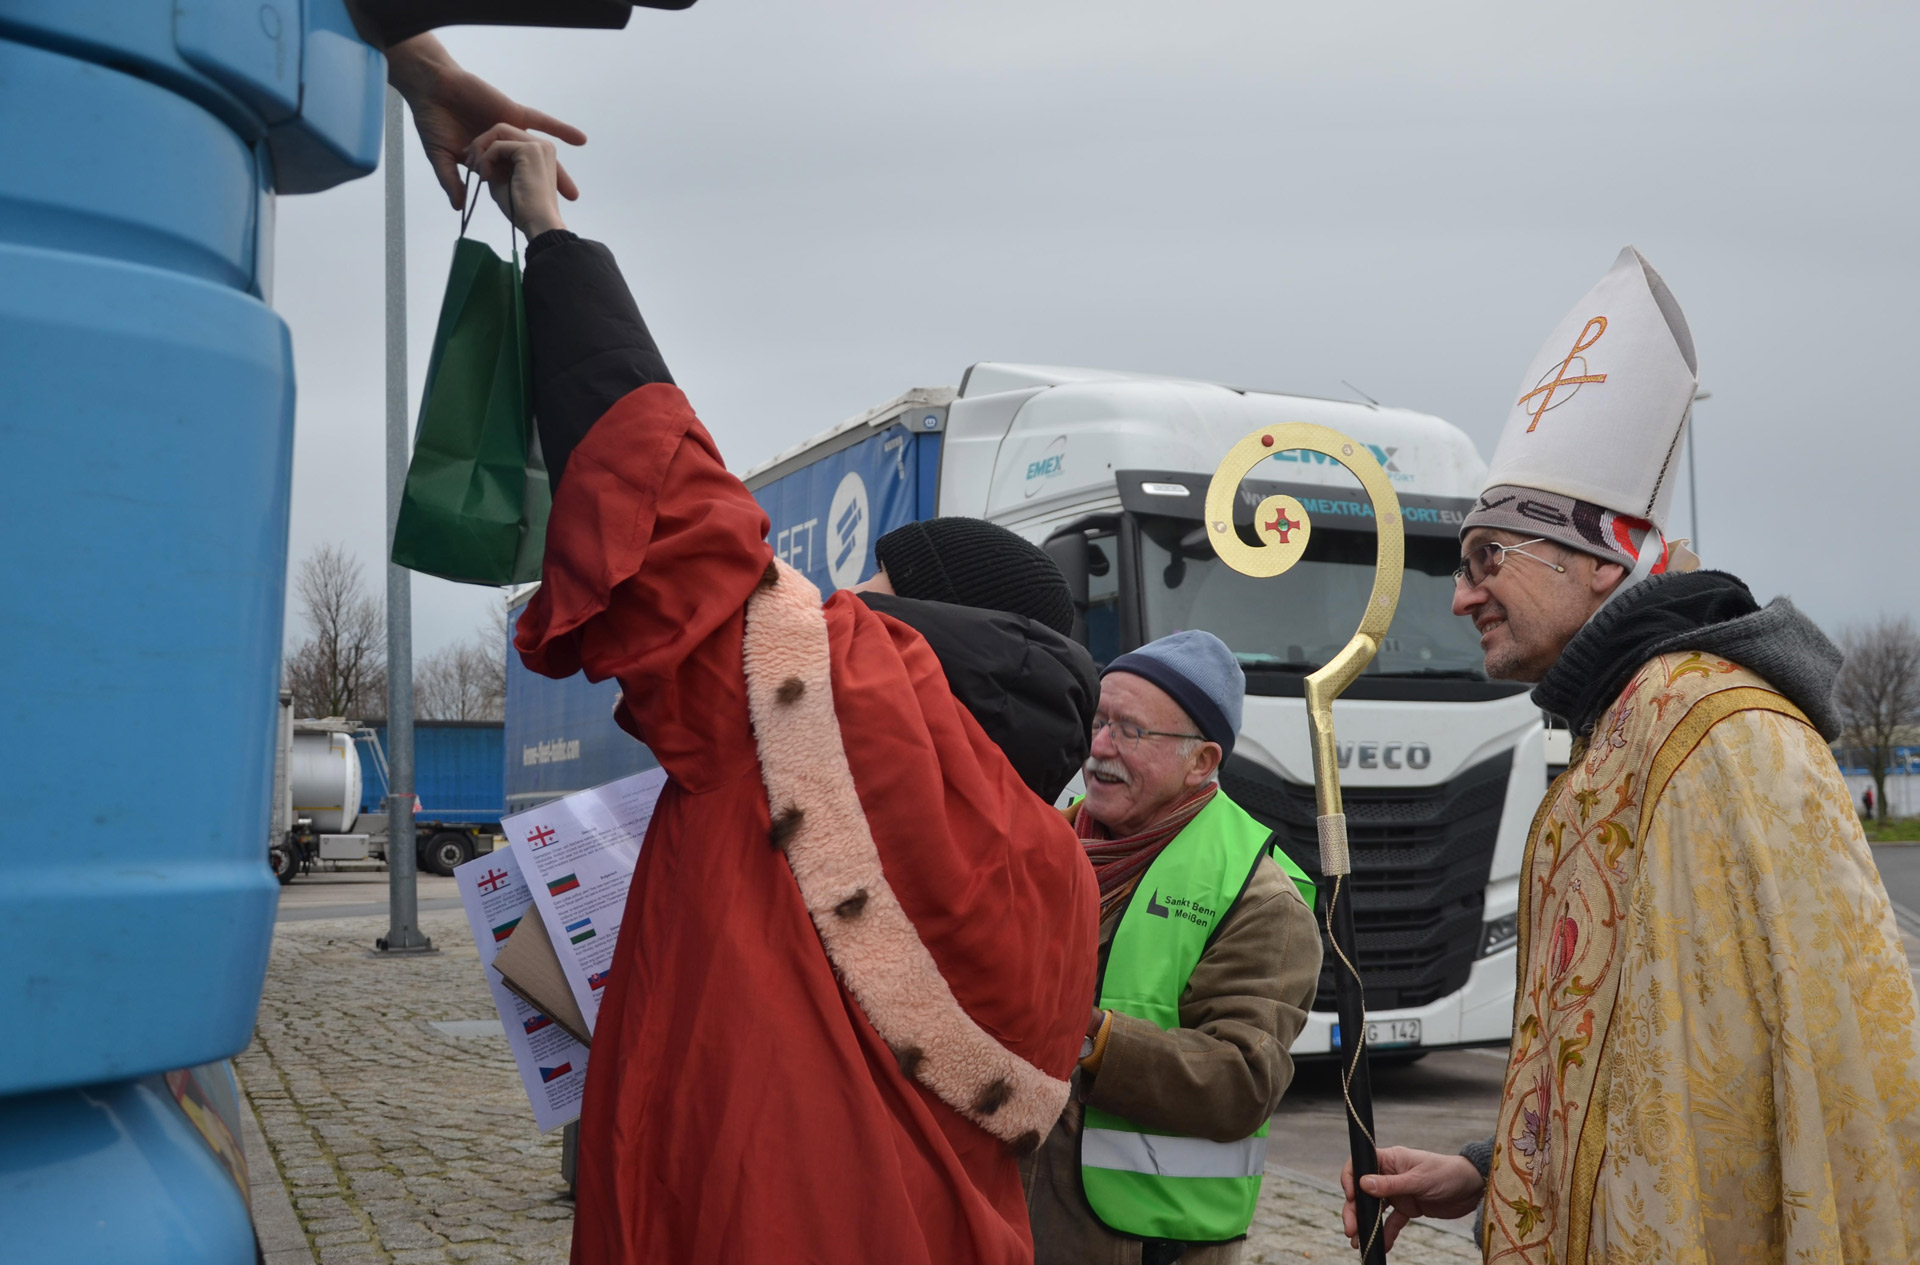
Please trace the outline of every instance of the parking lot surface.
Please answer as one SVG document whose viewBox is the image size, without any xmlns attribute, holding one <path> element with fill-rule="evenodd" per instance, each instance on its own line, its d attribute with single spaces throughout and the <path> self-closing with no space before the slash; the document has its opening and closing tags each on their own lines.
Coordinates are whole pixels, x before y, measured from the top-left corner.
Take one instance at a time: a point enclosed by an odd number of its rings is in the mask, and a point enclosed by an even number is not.
<svg viewBox="0 0 1920 1265">
<path fill-rule="evenodd" d="M 385 927 L 385 873 L 299 879 L 284 892 L 255 1042 L 235 1062 L 271 1155 L 318 1265 L 565 1262 L 571 1241 L 572 1207 L 560 1174 L 560 1134 L 539 1135 L 494 1012 L 462 914 L 455 908 L 426 912 L 420 921 L 439 953 L 387 960 L 368 952 Z M 1252 1265 L 1354 1260 L 1338 1229 L 1340 1199 L 1330 1192 L 1346 1147 L 1331 1076 L 1308 1072 L 1275 1125 L 1272 1163 L 1244 1258 Z M 1388 1121 L 1425 1119 L 1434 1140 L 1485 1132 L 1478 1066 L 1498 1062 L 1481 1054 L 1450 1072 L 1462 1056 L 1434 1055 L 1429 1070 L 1382 1076 L 1382 1138 L 1411 1141 L 1414 1133 Z M 1414 1226 L 1391 1258 L 1408 1265 L 1477 1260 L 1469 1240 L 1445 1229 Z M 451 880 L 421 877 L 421 904 L 453 898 Z M 343 905 L 369 911 L 356 916 L 311 916 Z"/>
</svg>

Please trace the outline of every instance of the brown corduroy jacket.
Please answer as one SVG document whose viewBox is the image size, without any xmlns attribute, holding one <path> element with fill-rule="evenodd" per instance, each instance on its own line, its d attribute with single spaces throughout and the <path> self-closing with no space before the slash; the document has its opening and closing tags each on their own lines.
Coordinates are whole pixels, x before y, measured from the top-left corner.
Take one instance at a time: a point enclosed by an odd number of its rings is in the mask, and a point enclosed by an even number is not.
<svg viewBox="0 0 1920 1265">
<path fill-rule="evenodd" d="M 1079 1158 L 1081 1120 L 1087 1103 L 1153 1129 L 1227 1142 L 1249 1137 L 1276 1108 L 1293 1075 L 1290 1046 L 1303 1026 L 1320 972 L 1321 944 L 1314 918 L 1292 881 L 1269 859 L 1263 859 L 1193 971 L 1179 1005 L 1179 1028 L 1163 1031 L 1151 1022 L 1116 1013 L 1097 1075 L 1076 1071 L 1070 1103 L 1049 1136 L 1025 1167 L 1037 1265 L 1138 1265 L 1142 1241 L 1109 1231 L 1095 1216 L 1082 1191 Z M 1181 1265 L 1212 1265 L 1238 1259 L 1238 1242 L 1217 1248 L 1192 1248 L 1180 1257 Z M 1120 917 L 1117 912 L 1100 926 L 1100 957 L 1103 965 Z"/>
</svg>

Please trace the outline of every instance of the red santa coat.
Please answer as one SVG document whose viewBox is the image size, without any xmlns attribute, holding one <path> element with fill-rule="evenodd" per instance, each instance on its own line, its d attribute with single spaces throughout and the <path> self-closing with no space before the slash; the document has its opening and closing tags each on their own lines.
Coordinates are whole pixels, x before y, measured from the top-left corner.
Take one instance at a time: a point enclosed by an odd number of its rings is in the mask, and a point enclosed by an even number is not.
<svg viewBox="0 0 1920 1265">
<path fill-rule="evenodd" d="M 774 567 L 765 518 L 674 386 L 648 385 L 621 399 L 573 452 L 549 524 L 543 585 L 519 620 L 515 644 L 531 670 L 620 680 L 620 724 L 648 745 L 671 776 L 638 861 L 608 992 L 597 1022 L 581 1122 L 574 1262 L 1018 1262 L 1033 1256 L 1016 1156 L 1044 1136 L 1061 1104 L 1095 986 L 1097 887 L 1072 830 L 1030 791 L 952 691 L 921 635 L 842 592 L 821 606 L 804 579 Z M 784 818 L 776 832 L 769 786 Z"/>
</svg>

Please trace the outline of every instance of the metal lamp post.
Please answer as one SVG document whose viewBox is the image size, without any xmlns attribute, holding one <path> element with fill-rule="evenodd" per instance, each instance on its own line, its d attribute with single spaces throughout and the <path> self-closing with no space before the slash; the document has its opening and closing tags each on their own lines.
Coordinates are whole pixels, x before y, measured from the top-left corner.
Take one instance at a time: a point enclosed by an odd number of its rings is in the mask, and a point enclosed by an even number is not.
<svg viewBox="0 0 1920 1265">
<path fill-rule="evenodd" d="M 431 952 L 432 942 L 418 928 L 417 869 L 414 817 L 414 766 L 410 571 L 391 562 L 391 548 L 408 465 L 404 156 L 404 112 L 400 95 L 389 86 L 385 106 L 385 269 L 387 544 L 387 725 L 389 780 L 387 797 L 390 930 L 376 942 L 376 949 L 385 953 Z"/>
<path fill-rule="evenodd" d="M 1687 460 L 1689 483 L 1690 528 L 1691 534 L 1689 545 L 1695 555 L 1699 553 L 1697 482 L 1697 465 L 1695 457 L 1694 436 L 1695 426 L 1690 413 L 1687 423 Z M 1694 403 L 1711 398 L 1711 391 L 1696 391 L 1693 399 Z"/>
</svg>

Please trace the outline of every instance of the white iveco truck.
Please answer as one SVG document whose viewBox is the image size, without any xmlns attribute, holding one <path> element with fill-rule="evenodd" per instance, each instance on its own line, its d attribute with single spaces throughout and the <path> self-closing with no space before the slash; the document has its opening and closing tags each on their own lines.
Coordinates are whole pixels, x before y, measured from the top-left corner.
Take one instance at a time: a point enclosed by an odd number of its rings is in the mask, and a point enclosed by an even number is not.
<svg viewBox="0 0 1920 1265">
<path fill-rule="evenodd" d="M 1366 443 L 1395 484 L 1405 513 L 1407 563 L 1400 606 L 1381 653 L 1335 707 L 1353 863 L 1356 925 L 1374 1045 L 1388 1059 L 1434 1048 L 1506 1041 L 1511 1021 L 1518 874 L 1526 829 L 1546 787 L 1546 732 L 1523 687 L 1485 679 L 1475 633 L 1449 610 L 1459 527 L 1486 469 L 1467 435 L 1441 419 L 1416 412 L 1154 377 L 1071 368 L 982 363 L 968 370 L 959 389 L 914 390 L 748 472 L 745 480 L 771 516 L 774 548 L 828 592 L 873 573 L 873 539 L 905 521 L 937 515 L 984 516 L 1046 545 L 1083 601 L 1085 642 L 1098 661 L 1185 627 L 1212 630 L 1234 649 L 1248 676 L 1244 728 L 1221 777 L 1226 792 L 1276 832 L 1279 845 L 1318 878 L 1313 777 L 1302 681 L 1349 640 L 1372 581 L 1375 539 L 1370 506 L 1349 473 L 1315 453 L 1278 453 L 1249 476 L 1238 502 L 1244 532 L 1259 499 L 1274 490 L 1298 496 L 1314 519 L 1306 557 L 1278 580 L 1252 580 L 1216 560 L 1202 518 L 1210 475 L 1233 443 L 1260 426 L 1298 421 L 1325 425 Z M 1329 1054 L 1337 1040 L 1331 970 L 1325 972 L 1295 1055 Z"/>
</svg>

